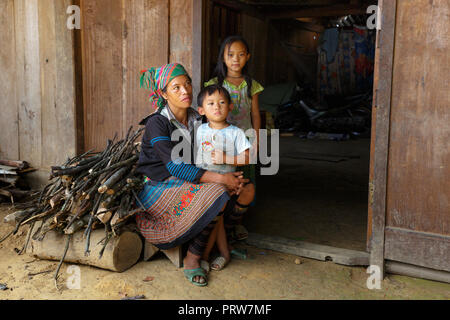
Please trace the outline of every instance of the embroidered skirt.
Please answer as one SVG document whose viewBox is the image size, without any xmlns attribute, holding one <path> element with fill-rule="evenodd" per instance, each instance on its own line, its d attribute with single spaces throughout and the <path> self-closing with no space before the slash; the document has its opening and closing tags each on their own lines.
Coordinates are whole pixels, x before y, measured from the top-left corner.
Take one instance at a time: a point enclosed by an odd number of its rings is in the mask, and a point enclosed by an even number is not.
<svg viewBox="0 0 450 320">
<path fill-rule="evenodd" d="M 207 183 L 195 184 L 173 177 L 161 181 L 152 181 L 147 178 L 145 185 L 139 196 L 140 199 L 146 210 L 136 214 L 137 227 L 146 240 L 163 250 L 175 247 L 189 241 L 202 231 L 219 213 L 229 199 L 230 198 L 225 187 L 219 184 Z"/>
</svg>

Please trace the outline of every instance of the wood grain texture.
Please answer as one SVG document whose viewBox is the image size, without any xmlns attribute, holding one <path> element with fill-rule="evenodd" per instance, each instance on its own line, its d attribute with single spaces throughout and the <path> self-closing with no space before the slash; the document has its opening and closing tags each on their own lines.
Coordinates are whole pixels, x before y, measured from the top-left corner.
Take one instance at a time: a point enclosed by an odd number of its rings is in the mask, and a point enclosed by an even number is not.
<svg viewBox="0 0 450 320">
<path fill-rule="evenodd" d="M 16 57 L 15 34 L 14 0 L 4 0 L 0 2 L 0 27 L 2 31 L 0 34 L 0 41 L 1 45 L 0 52 L 0 98 L 0 110 L 2 110 L 2 115 L 0 118 L 0 126 L 1 130 L 0 139 L 0 158 L 3 158 L 15 160 L 19 159 L 18 110 L 16 99 Z"/>
<path fill-rule="evenodd" d="M 90 241 L 90 254 L 85 257 L 85 252 L 86 240 L 83 236 L 83 232 L 76 232 L 73 236 L 69 243 L 69 247 L 64 262 L 94 266 L 100 268 L 117 272 L 122 272 L 128 269 L 135 264 L 138 260 L 142 251 L 142 241 L 137 233 L 127 231 L 122 233 L 118 236 L 112 237 L 108 242 L 104 250 L 102 258 L 100 260 L 99 255 L 103 247 L 102 241 L 105 237 L 105 232 L 101 229 L 92 231 Z M 67 235 L 63 235 L 55 231 L 49 231 L 41 241 L 31 239 L 30 243 L 27 249 L 27 253 L 40 259 L 53 260 L 57 261 L 61 259 L 67 239 Z M 36 224 L 31 232 L 34 234 L 40 224 Z"/>
<path fill-rule="evenodd" d="M 132 125 L 136 128 L 142 118 L 154 111 L 151 107 L 149 101 L 149 91 L 140 88 L 139 83 L 140 71 L 152 67 L 158 67 L 164 64 L 168 63 L 169 41 L 168 36 L 169 32 L 168 1 L 148 0 L 125 0 L 125 11 L 126 31 L 124 35 L 125 44 L 124 49 L 124 85 L 125 99 L 123 102 L 123 127 L 127 128 Z"/>
<path fill-rule="evenodd" d="M 192 49 L 193 51 L 192 38 L 193 27 L 192 25 L 193 3 L 194 0 L 187 0 L 183 1 L 175 0 L 170 0 L 170 47 L 169 62 L 173 63 L 177 62 L 182 64 L 190 75 L 192 75 Z"/>
<path fill-rule="evenodd" d="M 450 145 L 449 141 L 450 131 L 450 97 L 449 84 L 450 64 L 450 27 L 448 18 L 450 14 L 450 3 L 445 0 L 417 0 L 413 1 L 399 0 L 397 21 L 392 96 L 392 105 L 390 134 L 386 224 L 389 226 L 450 236 Z M 417 263 L 425 264 L 425 261 L 418 260 Z"/>
<path fill-rule="evenodd" d="M 75 120 L 75 94 L 73 44 L 73 33 L 66 28 L 66 8 L 70 5 L 70 1 L 62 0 L 57 2 L 50 0 L 43 0 L 38 2 L 39 28 L 40 70 L 41 92 L 42 149 L 42 166 L 48 168 L 52 165 L 64 162 L 67 158 L 75 155 L 76 147 Z"/>
<path fill-rule="evenodd" d="M 382 275 L 384 276 L 384 236 L 386 205 L 387 164 L 389 136 L 391 100 L 391 93 L 395 27 L 396 8 L 397 0 L 380 0 L 379 5 L 381 9 L 382 21 L 378 42 L 379 46 L 377 53 L 375 69 L 379 80 L 377 84 L 376 118 L 374 154 L 373 161 L 373 168 L 374 172 L 373 183 L 374 187 L 372 213 L 372 233 L 370 259 L 370 264 L 379 266 Z"/>
<path fill-rule="evenodd" d="M 39 35 L 38 12 L 38 0 L 16 0 L 14 4 L 15 8 L 16 51 L 16 62 L 17 100 L 19 112 L 19 156 L 22 160 L 26 160 L 34 167 L 41 167 L 42 151 L 41 90 L 40 73 Z"/>
<path fill-rule="evenodd" d="M 367 249 L 370 253 L 371 249 L 372 235 L 373 211 L 374 199 L 373 200 L 374 183 L 374 179 L 375 175 L 374 168 L 376 134 L 377 118 L 377 108 L 378 90 L 380 78 L 380 32 L 378 29 L 377 32 L 375 50 L 374 70 L 372 111 L 371 118 L 371 125 L 372 123 L 371 132 L 370 152 L 369 175 L 369 184 L 368 207 L 367 241 L 366 244 Z"/>
<path fill-rule="evenodd" d="M 82 23 L 83 63 L 83 93 L 85 140 L 85 150 L 93 149 L 100 150 L 105 147 L 106 139 L 113 137 L 116 132 L 120 137 L 124 133 L 123 122 L 123 69 L 122 52 L 123 14 L 122 1 L 94 0 L 81 0 Z"/>
<path fill-rule="evenodd" d="M 387 259 L 434 269 L 438 270 L 442 270 L 450 272 L 450 236 L 444 236 L 436 234 L 412 231 L 411 230 L 391 227 L 386 227 L 385 234 L 385 259 Z"/>
</svg>

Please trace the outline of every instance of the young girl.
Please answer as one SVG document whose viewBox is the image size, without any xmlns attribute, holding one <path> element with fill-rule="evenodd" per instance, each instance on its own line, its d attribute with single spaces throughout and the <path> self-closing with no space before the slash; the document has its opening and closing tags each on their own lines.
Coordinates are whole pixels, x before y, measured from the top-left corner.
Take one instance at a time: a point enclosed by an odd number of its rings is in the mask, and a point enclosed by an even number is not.
<svg viewBox="0 0 450 320">
<path fill-rule="evenodd" d="M 259 130 L 261 126 L 261 122 L 258 99 L 258 96 L 264 89 L 261 84 L 251 78 L 248 74 L 247 70 L 248 68 L 247 63 L 250 58 L 249 46 L 243 37 L 237 35 L 226 38 L 222 44 L 220 50 L 214 78 L 205 83 L 205 87 L 212 84 L 218 84 L 222 86 L 229 92 L 234 106 L 228 117 L 228 122 L 242 129 L 246 132 L 247 136 L 254 144 L 253 152 L 256 152 L 259 144 Z M 255 186 L 256 167 L 253 163 L 238 169 L 244 172 L 244 177 L 249 179 Z M 235 230 L 235 239 L 242 240 L 247 238 L 248 233 L 243 226 L 239 224 Z M 253 129 L 256 131 L 256 136 L 246 130 Z"/>
</svg>

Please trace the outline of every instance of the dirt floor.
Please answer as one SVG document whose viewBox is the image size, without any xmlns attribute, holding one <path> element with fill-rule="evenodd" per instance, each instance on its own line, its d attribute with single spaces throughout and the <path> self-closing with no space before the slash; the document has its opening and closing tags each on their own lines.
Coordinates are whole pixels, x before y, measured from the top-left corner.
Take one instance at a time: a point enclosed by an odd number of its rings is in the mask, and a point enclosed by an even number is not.
<svg viewBox="0 0 450 320">
<path fill-rule="evenodd" d="M 251 232 L 273 236 L 277 236 L 319 244 L 362 251 L 366 250 L 370 139 L 361 139 L 344 141 L 312 140 L 306 140 L 295 137 L 281 137 L 280 142 L 280 167 L 278 173 L 272 176 L 258 176 L 256 205 L 252 207 L 245 219 L 244 223 Z"/>
<path fill-rule="evenodd" d="M 27 229 L 24 229 L 0 244 L 0 284 L 6 284 L 9 289 L 0 292 L 0 299 L 21 300 L 49 299 L 56 300 L 72 300 L 76 299 L 97 300 L 116 300 L 143 294 L 148 299 L 180 300 L 187 299 L 215 299 L 219 300 L 240 299 L 255 299 L 259 300 L 274 299 L 441 299 L 450 299 L 450 285 L 436 282 L 402 276 L 390 275 L 383 281 L 381 290 L 369 290 L 366 286 L 367 277 L 366 270 L 360 267 L 349 267 L 302 258 L 300 264 L 295 264 L 296 256 L 264 250 L 240 244 L 248 249 L 251 258 L 245 261 L 233 260 L 223 271 L 210 273 L 208 286 L 202 288 L 191 285 L 184 277 L 181 269 L 176 268 L 162 253 L 147 262 L 141 261 L 123 273 L 117 273 L 87 266 L 80 266 L 80 289 L 67 289 L 67 282 L 72 274 L 67 273 L 69 265 L 63 263 L 58 283 L 60 291 L 55 288 L 53 278 L 58 262 L 35 259 L 27 254 L 18 256 L 15 249 L 21 249 L 25 242 Z M 0 222 L 0 238 L 6 234 L 14 227 Z M 0 221 L 8 212 L 8 206 L 0 206 Z"/>
</svg>

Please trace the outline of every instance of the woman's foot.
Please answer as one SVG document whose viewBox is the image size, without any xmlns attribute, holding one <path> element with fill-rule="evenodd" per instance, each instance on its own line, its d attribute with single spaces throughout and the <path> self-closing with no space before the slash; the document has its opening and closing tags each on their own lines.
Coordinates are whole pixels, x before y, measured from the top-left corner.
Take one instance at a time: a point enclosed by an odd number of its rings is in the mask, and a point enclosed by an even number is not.
<svg viewBox="0 0 450 320">
<path fill-rule="evenodd" d="M 197 256 L 188 251 L 187 256 L 183 259 L 183 263 L 186 277 L 189 272 L 189 271 L 198 269 L 202 270 L 204 270 L 200 268 L 200 256 Z M 203 271 L 203 274 L 200 273 L 196 274 L 193 278 L 189 280 L 195 284 L 200 285 L 207 285 L 207 280 L 206 275 Z"/>
</svg>

